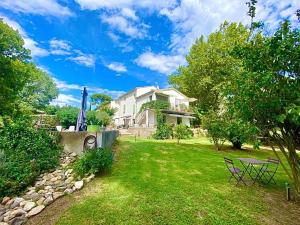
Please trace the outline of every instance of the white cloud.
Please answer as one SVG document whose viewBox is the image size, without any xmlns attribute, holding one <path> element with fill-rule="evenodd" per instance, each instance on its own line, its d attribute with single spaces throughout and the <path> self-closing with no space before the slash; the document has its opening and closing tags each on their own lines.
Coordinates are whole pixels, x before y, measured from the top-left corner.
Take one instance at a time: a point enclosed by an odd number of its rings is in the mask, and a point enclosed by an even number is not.
<svg viewBox="0 0 300 225">
<path fill-rule="evenodd" d="M 52 105 L 64 106 L 69 105 L 79 105 L 81 101 L 80 99 L 76 98 L 72 95 L 64 94 L 59 94 L 57 98 L 51 101 L 53 102 L 49 103 Z"/>
<path fill-rule="evenodd" d="M 107 15 L 102 15 L 100 20 L 104 23 L 108 24 L 111 28 L 128 36 L 134 38 L 142 38 L 146 36 L 148 27 L 145 26 L 141 23 L 137 23 L 131 19 L 125 17 L 117 13 L 118 14 Z"/>
<path fill-rule="evenodd" d="M 112 62 L 112 63 L 106 65 L 108 68 L 114 71 L 119 72 L 126 72 L 127 70 L 127 68 L 121 63 L 116 62 Z"/>
<path fill-rule="evenodd" d="M 129 8 L 123 8 L 121 11 L 121 15 L 125 17 L 133 20 L 136 21 L 139 19 L 136 15 L 134 10 L 133 10 Z"/>
<path fill-rule="evenodd" d="M 71 48 L 71 47 L 68 42 L 64 40 L 53 39 L 51 40 L 50 41 L 50 47 L 54 49 L 70 50 Z"/>
<path fill-rule="evenodd" d="M 79 91 L 83 90 L 83 87 L 85 87 L 81 85 L 75 84 L 71 84 L 64 81 L 60 80 L 56 78 L 52 78 L 55 82 L 57 87 L 60 91 L 65 92 L 77 90 Z M 124 91 L 112 90 L 101 88 L 90 86 L 85 86 L 87 89 L 87 90 L 90 95 L 94 93 L 101 93 L 109 95 L 113 97 L 114 98 L 116 98 L 120 96 L 125 93 Z"/>
<path fill-rule="evenodd" d="M 50 45 L 50 50 L 51 54 L 56 55 L 69 55 L 71 54 L 70 49 L 71 51 L 71 47 L 68 42 L 64 40 L 53 39 L 49 41 Z"/>
<path fill-rule="evenodd" d="M 37 42 L 30 38 L 22 27 L 17 22 L 10 19 L 5 16 L 1 15 L 0 14 L 0 18 L 2 18 L 4 23 L 5 23 L 13 29 L 16 30 L 18 30 L 20 34 L 24 40 L 24 47 L 30 50 L 31 52 L 31 56 L 34 57 L 39 57 L 46 56 L 50 53 L 48 51 L 44 49 L 39 47 Z"/>
<path fill-rule="evenodd" d="M 149 0 L 107 0 L 103 1 L 95 0 L 75 0 L 81 7 L 83 9 L 95 10 L 98 9 L 112 9 L 133 8 L 133 7 L 140 8 L 147 8 L 153 10 L 158 10 L 162 8 L 175 6 L 174 5 L 176 4 L 177 0 L 164 0 L 162 1 L 156 0 L 157 1 Z"/>
<path fill-rule="evenodd" d="M 82 65 L 88 67 L 94 67 L 95 65 L 95 59 L 94 55 L 90 54 L 84 54 L 80 55 L 72 57 L 68 57 L 67 59 L 76 63 L 80 65 Z"/>
<path fill-rule="evenodd" d="M 69 8 L 65 7 L 61 5 L 55 0 L 1 0 L 0 3 L 0 7 L 16 12 L 28 13 L 32 14 L 45 15 L 60 17 L 66 16 L 70 16 L 73 14 L 72 13 Z"/>
<path fill-rule="evenodd" d="M 171 73 L 176 70 L 176 68 L 184 63 L 185 59 L 183 56 L 179 55 L 172 55 L 154 54 L 151 52 L 146 52 L 142 54 L 135 60 L 135 61 L 139 66 L 147 68 L 160 73 L 169 75 Z"/>
</svg>

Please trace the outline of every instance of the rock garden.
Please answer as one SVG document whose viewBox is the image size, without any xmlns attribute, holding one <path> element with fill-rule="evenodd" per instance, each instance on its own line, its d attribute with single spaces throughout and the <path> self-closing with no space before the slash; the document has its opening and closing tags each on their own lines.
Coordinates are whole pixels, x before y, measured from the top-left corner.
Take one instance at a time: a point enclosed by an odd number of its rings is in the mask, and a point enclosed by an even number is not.
<svg viewBox="0 0 300 225">
<path fill-rule="evenodd" d="M 31 217 L 38 214 L 43 210 L 49 205 L 57 199 L 67 194 L 71 194 L 75 191 L 79 190 L 83 188 L 84 184 L 89 182 L 95 177 L 94 173 L 81 179 L 75 174 L 74 169 L 71 168 L 71 164 L 72 164 L 76 161 L 77 157 L 76 153 L 63 153 L 60 160 L 60 164 L 55 170 L 40 174 L 35 181 L 33 186 L 28 187 L 26 192 L 22 195 L 17 197 L 4 197 L 1 202 L 0 207 L 0 225 L 19 225 L 23 224 Z"/>
</svg>

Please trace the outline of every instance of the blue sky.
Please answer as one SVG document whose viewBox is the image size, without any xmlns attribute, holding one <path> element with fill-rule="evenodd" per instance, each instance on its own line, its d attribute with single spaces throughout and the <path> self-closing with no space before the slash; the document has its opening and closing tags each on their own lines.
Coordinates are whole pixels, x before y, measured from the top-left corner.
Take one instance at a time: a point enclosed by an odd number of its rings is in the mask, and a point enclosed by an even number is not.
<svg viewBox="0 0 300 225">
<path fill-rule="evenodd" d="M 21 0 L 0 0 L 0 17 L 11 27 L 18 30 L 25 41 L 25 46 L 31 50 L 32 60 L 42 69 L 48 72 L 56 82 L 60 92 L 58 99 L 54 100 L 53 104 L 66 105 L 78 105 L 80 101 L 80 91 L 83 86 L 87 86 L 89 93 L 106 93 L 115 98 L 137 86 L 158 85 L 163 88 L 168 86 L 168 75 L 174 72 L 178 66 L 185 64 L 185 56 L 196 39 L 201 35 L 206 35 L 215 30 L 224 20 L 249 23 L 249 19 L 246 15 L 247 9 L 243 0 L 151 0 Z M 289 18 L 296 23 L 296 17 L 293 13 L 300 8 L 300 0 L 258 0 L 257 11 L 257 20 L 264 20 L 270 29 L 276 27 L 281 19 Z"/>
</svg>

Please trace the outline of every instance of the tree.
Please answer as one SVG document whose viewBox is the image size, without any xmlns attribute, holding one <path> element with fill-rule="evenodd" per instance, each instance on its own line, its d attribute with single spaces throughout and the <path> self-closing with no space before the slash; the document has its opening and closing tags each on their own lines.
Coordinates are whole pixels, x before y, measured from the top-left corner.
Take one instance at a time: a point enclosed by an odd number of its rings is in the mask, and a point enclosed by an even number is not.
<svg viewBox="0 0 300 225">
<path fill-rule="evenodd" d="M 30 71 L 31 76 L 28 78 L 27 83 L 23 89 L 20 95 L 23 102 L 27 103 L 31 108 L 38 109 L 45 109 L 46 106 L 49 105 L 50 101 L 57 97 L 58 93 L 57 87 L 52 78 L 49 77 L 49 75 L 32 64 L 29 65 L 31 73 Z"/>
<path fill-rule="evenodd" d="M 97 109 L 102 108 L 106 108 L 111 101 L 112 101 L 112 97 L 104 94 L 100 94 L 100 93 L 98 94 L 93 94 L 90 98 L 91 102 L 91 106 L 92 105 L 96 106 Z"/>
<path fill-rule="evenodd" d="M 188 139 L 193 137 L 193 132 L 190 128 L 183 124 L 179 124 L 174 127 L 174 135 L 176 139 L 177 137 L 177 141 L 178 145 L 180 141 L 182 139 Z"/>
<path fill-rule="evenodd" d="M 32 111 L 32 109 L 43 109 L 53 99 L 57 96 L 58 92 L 55 84 L 51 78 L 46 73 L 42 71 L 29 61 L 30 57 L 30 51 L 24 48 L 24 42 L 19 33 L 11 28 L 0 20 L 0 91 L 0 115 L 11 115 L 21 111 Z"/>
<path fill-rule="evenodd" d="M 234 57 L 230 54 L 231 50 L 238 44 L 241 45 L 245 44 L 249 35 L 249 31 L 241 24 L 224 22 L 216 32 L 210 34 L 207 39 L 202 36 L 199 38 L 191 48 L 189 53 L 186 58 L 188 65 L 179 67 L 177 73 L 170 76 L 169 81 L 172 84 L 187 96 L 197 98 L 196 106 L 199 113 L 204 114 L 210 110 L 219 110 L 220 104 L 223 100 L 220 94 L 225 83 L 230 82 L 230 75 L 239 68 L 240 60 Z"/>
<path fill-rule="evenodd" d="M 59 108 L 57 111 L 57 116 L 61 124 L 64 128 L 69 128 L 69 126 L 73 126 L 76 125 L 77 121 L 77 117 L 79 112 L 79 108 L 70 106 L 66 106 Z"/>
<path fill-rule="evenodd" d="M 236 48 L 234 52 L 236 58 L 242 59 L 243 71 L 237 72 L 233 74 L 234 82 L 227 86 L 227 90 L 226 94 L 232 108 L 235 112 L 242 120 L 246 121 L 259 128 L 261 132 L 267 139 L 275 154 L 279 157 L 274 147 L 278 147 L 288 162 L 290 171 L 282 164 L 286 172 L 294 183 L 296 191 L 300 196 L 300 158 L 296 151 L 300 146 L 300 52 L 300 33 L 299 29 L 292 29 L 289 22 L 285 21 L 275 33 L 275 34 L 267 37 L 259 33 L 253 35 L 247 44 Z"/>
<path fill-rule="evenodd" d="M 30 76 L 30 72 L 27 66 L 27 62 L 30 58 L 30 51 L 24 48 L 24 42 L 19 33 L 11 28 L 0 20 L 0 85 L 0 115 L 4 115 L 11 114 L 14 108 L 13 103 L 15 103 L 19 96 L 19 94 L 23 89 L 27 82 L 27 80 Z"/>
</svg>

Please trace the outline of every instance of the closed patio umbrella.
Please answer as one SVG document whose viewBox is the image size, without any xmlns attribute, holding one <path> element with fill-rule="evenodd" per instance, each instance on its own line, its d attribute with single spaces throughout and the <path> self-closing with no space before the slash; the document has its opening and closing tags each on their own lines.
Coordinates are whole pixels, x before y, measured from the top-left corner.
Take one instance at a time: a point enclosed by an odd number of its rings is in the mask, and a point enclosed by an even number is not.
<svg viewBox="0 0 300 225">
<path fill-rule="evenodd" d="M 87 129 L 86 117 L 87 101 L 87 97 L 88 95 L 86 87 L 84 87 L 82 94 L 81 108 L 79 112 L 77 120 L 76 131 L 86 131 Z"/>
</svg>

